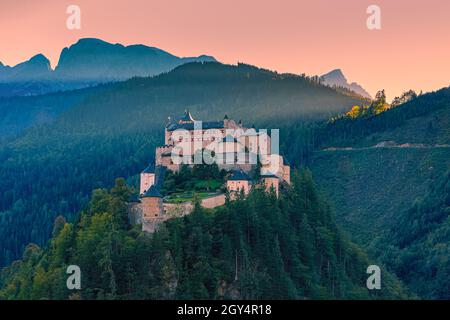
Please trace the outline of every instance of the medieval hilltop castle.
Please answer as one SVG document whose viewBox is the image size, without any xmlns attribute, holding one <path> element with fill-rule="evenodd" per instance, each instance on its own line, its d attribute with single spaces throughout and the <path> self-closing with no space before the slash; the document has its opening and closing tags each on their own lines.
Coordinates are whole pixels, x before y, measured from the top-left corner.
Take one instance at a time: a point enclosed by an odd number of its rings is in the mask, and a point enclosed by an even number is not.
<svg viewBox="0 0 450 320">
<path fill-rule="evenodd" d="M 268 189 L 273 189 L 278 196 L 280 187 L 290 184 L 290 167 L 284 161 L 283 157 L 276 153 L 272 153 L 272 137 L 264 130 L 256 131 L 254 127 L 249 129 L 244 127 L 241 121 L 237 123 L 226 116 L 222 121 L 202 122 L 195 120 L 187 109 L 183 117 L 177 122 L 168 121 L 165 127 L 165 145 L 156 148 L 155 157 L 155 165 L 147 167 L 140 175 L 140 194 L 139 198 L 132 200 L 129 205 L 129 219 L 132 224 L 142 224 L 142 230 L 146 232 L 154 232 L 160 223 L 172 217 L 189 214 L 195 205 L 190 201 L 179 203 L 173 203 L 164 199 L 159 191 L 162 185 L 166 171 L 179 172 L 182 165 L 193 166 L 197 157 L 208 153 L 219 168 L 229 172 L 226 179 L 226 189 L 231 199 L 235 198 L 237 193 L 248 194 L 253 186 L 260 185 Z M 211 195 L 201 200 L 201 206 L 208 208 L 212 208 L 223 205 L 226 197 L 224 192 Z M 259 177 L 250 180 L 249 173 L 259 165 Z"/>
</svg>

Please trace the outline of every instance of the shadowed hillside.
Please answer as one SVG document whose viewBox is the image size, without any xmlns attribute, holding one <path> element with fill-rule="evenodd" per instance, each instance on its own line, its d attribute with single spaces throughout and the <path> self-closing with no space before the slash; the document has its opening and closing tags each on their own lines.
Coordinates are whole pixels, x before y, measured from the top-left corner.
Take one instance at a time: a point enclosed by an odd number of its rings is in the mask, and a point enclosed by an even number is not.
<svg viewBox="0 0 450 320">
<path fill-rule="evenodd" d="M 366 247 L 374 256 L 382 256 L 384 260 L 401 279 L 420 295 L 425 298 L 448 299 L 448 280 L 450 273 L 448 263 L 448 244 L 450 240 L 448 229 L 448 205 L 449 201 L 448 172 L 450 165 L 450 89 L 446 88 L 426 95 L 375 116 L 354 119 L 344 118 L 329 123 L 315 131 L 316 151 L 309 153 L 310 166 L 318 183 L 335 205 L 337 222 L 351 235 L 352 239 Z"/>
<path fill-rule="evenodd" d="M 450 262 L 449 258 L 450 244 L 450 170 L 448 172 L 434 181 L 422 197 L 418 198 L 410 207 L 398 213 L 394 218 L 394 222 L 372 246 L 372 250 L 397 274 L 401 277 L 410 288 L 426 299 L 450 299 Z"/>
<path fill-rule="evenodd" d="M 329 123 L 317 131 L 317 147 L 311 158 L 311 166 L 319 184 L 326 189 L 336 205 L 338 221 L 348 228 L 352 235 L 363 243 L 368 244 L 379 231 L 392 224 L 392 219 L 399 211 L 411 205 L 416 198 L 423 195 L 430 184 L 444 174 L 450 167 L 450 89 L 443 89 L 434 93 L 424 95 L 412 101 L 374 116 L 354 119 L 344 118 Z"/>
</svg>

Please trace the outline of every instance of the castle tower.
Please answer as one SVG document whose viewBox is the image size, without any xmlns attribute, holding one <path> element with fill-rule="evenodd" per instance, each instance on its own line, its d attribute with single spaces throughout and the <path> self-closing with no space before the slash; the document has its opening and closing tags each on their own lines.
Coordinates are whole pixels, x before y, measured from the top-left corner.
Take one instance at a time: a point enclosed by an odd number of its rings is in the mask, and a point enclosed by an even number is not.
<svg viewBox="0 0 450 320">
<path fill-rule="evenodd" d="M 227 182 L 227 189 L 230 193 L 231 198 L 234 199 L 238 193 L 242 190 L 246 196 L 250 191 L 250 179 L 246 173 L 241 170 L 239 170 L 234 172 Z"/>
<path fill-rule="evenodd" d="M 154 232 L 160 223 L 164 221 L 164 216 L 162 196 L 161 195 L 154 185 L 152 185 L 141 198 L 142 214 L 142 230 L 146 232 Z"/>
<path fill-rule="evenodd" d="M 224 128 L 228 128 L 229 126 L 230 120 L 227 114 L 226 113 L 223 120 L 224 126 Z"/>
<path fill-rule="evenodd" d="M 153 167 L 149 166 L 141 173 L 140 178 L 140 194 L 143 195 L 149 188 L 155 184 L 155 172 Z"/>
<path fill-rule="evenodd" d="M 187 109 L 186 109 L 183 117 L 179 120 L 179 124 L 183 124 L 192 123 L 195 121 L 192 116 L 189 110 Z"/>
<path fill-rule="evenodd" d="M 279 179 L 277 176 L 270 174 L 271 175 L 266 175 L 262 176 L 262 181 L 265 188 L 267 192 L 271 192 L 269 191 L 273 188 L 278 198 L 279 192 Z"/>
</svg>

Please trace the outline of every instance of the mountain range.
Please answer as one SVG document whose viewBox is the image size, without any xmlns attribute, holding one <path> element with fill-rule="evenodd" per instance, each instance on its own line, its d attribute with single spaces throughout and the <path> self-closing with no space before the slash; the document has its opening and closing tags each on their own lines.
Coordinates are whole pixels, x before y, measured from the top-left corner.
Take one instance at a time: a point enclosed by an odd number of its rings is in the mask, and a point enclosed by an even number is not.
<svg viewBox="0 0 450 320">
<path fill-rule="evenodd" d="M 157 75 L 169 71 L 182 64 L 192 62 L 213 62 L 217 61 L 213 56 L 203 55 L 195 57 L 179 57 L 160 49 L 140 44 L 125 46 L 121 44 L 114 44 L 95 38 L 83 38 L 74 44 L 63 49 L 60 55 L 59 60 L 54 70 L 51 67 L 50 61 L 43 54 L 37 54 L 27 61 L 20 63 L 13 67 L 4 65 L 0 61 L 0 97 L 38 95 L 58 91 L 63 91 L 91 86 L 101 83 L 126 80 L 135 77 L 145 77 Z M 371 100 L 370 94 L 355 82 L 349 84 L 341 69 L 336 69 L 322 76 L 324 84 L 347 89 Z"/>
<path fill-rule="evenodd" d="M 368 99 L 372 99 L 371 95 L 365 90 L 362 86 L 355 82 L 349 83 L 341 69 L 335 69 L 321 76 L 321 77 L 326 85 L 334 87 L 338 87 L 345 88 L 354 92 Z"/>
<path fill-rule="evenodd" d="M 20 63 L 13 67 L 5 66 L 0 62 L 0 96 L 29 95 L 41 94 L 54 91 L 80 88 L 106 82 L 126 80 L 136 76 L 151 76 L 169 71 L 182 64 L 190 62 L 206 62 L 217 61 L 214 57 L 203 55 L 196 57 L 178 57 L 160 49 L 143 45 L 135 45 L 125 46 L 121 44 L 112 44 L 99 39 L 91 38 L 84 38 L 69 47 L 63 48 L 57 65 L 54 71 L 50 65 L 50 61 L 42 54 L 35 55 L 30 60 Z"/>
</svg>

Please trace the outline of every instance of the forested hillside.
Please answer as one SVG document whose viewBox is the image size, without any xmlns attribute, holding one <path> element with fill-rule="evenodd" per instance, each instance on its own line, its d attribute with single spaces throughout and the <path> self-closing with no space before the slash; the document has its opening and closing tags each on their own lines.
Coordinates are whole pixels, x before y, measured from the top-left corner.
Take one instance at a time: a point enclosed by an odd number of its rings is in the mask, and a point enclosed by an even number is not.
<svg viewBox="0 0 450 320">
<path fill-rule="evenodd" d="M 0 113 L 2 116 L 0 119 L 0 142 L 16 137 L 27 128 L 34 126 L 52 122 L 63 112 L 73 106 L 82 102 L 84 98 L 94 90 L 86 89 L 84 90 L 79 90 L 62 92 L 40 96 L 24 97 L 18 97 L 10 98 L 0 97 Z M 99 88 L 95 88 L 97 94 L 101 92 Z M 0 91 L 2 86 L 0 83 Z"/>
<path fill-rule="evenodd" d="M 276 128 L 307 119 L 325 119 L 348 110 L 355 104 L 362 103 L 361 98 L 338 92 L 322 85 L 316 79 L 300 76 L 279 74 L 247 65 L 230 66 L 217 63 L 192 63 L 181 66 L 166 74 L 151 78 L 136 78 L 126 82 L 107 85 L 74 92 L 43 96 L 38 98 L 28 97 L 12 100 L 2 99 L 3 107 L 17 114 L 11 115 L 1 123 L 3 127 L 20 122 L 21 114 L 28 106 L 38 113 L 47 108 L 59 114 L 53 122 L 29 128 L 17 138 L 0 144 L 0 259 L 0 266 L 7 264 L 21 255 L 26 244 L 33 242 L 43 246 L 50 236 L 53 221 L 59 214 L 72 220 L 89 200 L 90 193 L 94 188 L 111 186 L 117 176 L 131 177 L 143 170 L 154 157 L 154 148 L 163 142 L 163 128 L 168 116 L 177 120 L 188 107 L 197 119 L 214 120 L 222 119 L 225 114 L 250 126 L 254 124 L 268 128 Z"/>
<path fill-rule="evenodd" d="M 313 154 L 329 148 L 333 150 L 349 148 L 369 148 L 381 143 L 380 145 L 392 146 L 406 144 L 421 144 L 425 146 L 436 146 L 450 144 L 450 118 L 449 114 L 450 102 L 450 88 L 444 88 L 438 91 L 418 96 L 412 100 L 396 105 L 387 106 L 384 95 L 380 100 L 353 106 L 350 111 L 329 119 L 312 122 L 299 122 L 282 127 L 281 133 L 282 137 L 281 143 L 288 142 L 284 149 L 295 164 L 304 164 L 311 165 Z"/>
<path fill-rule="evenodd" d="M 424 297 L 430 299 L 450 299 L 450 174 L 450 170 L 430 186 L 425 196 L 416 200 L 409 209 L 398 213 L 392 227 L 385 233 L 383 237 L 373 244 L 373 249 L 392 270 L 401 277 L 410 288 Z"/>
<path fill-rule="evenodd" d="M 137 78 L 124 82 L 114 83 L 83 89 L 39 96 L 8 98 L 0 98 L 0 111 L 6 116 L 0 119 L 0 139 L 19 133 L 32 126 L 43 122 L 53 120 L 67 109 L 73 109 L 86 120 L 101 124 L 110 118 L 104 116 L 105 111 L 110 116 L 114 116 L 115 125 L 127 126 L 132 128 L 154 126 L 159 121 L 166 121 L 168 116 L 177 117 L 186 107 L 190 107 L 197 116 L 208 120 L 221 118 L 227 112 L 237 118 L 253 122 L 260 122 L 273 118 L 273 122 L 280 120 L 291 122 L 299 118 L 324 119 L 341 113 L 350 109 L 353 104 L 361 103 L 362 98 L 349 91 L 328 88 L 318 83 L 319 79 L 293 75 L 279 74 L 247 65 L 230 66 L 217 63 L 188 63 L 168 73 L 150 78 Z M 99 113 L 96 118 L 91 118 L 89 114 L 85 114 L 86 108 Z M 150 116 L 149 109 L 154 112 Z M 77 120 L 76 126 L 81 123 Z"/>
<path fill-rule="evenodd" d="M 116 186 L 109 191 L 96 190 L 88 207 L 75 223 L 67 223 L 61 217 L 56 220 L 52 239 L 45 249 L 31 243 L 24 252 L 23 259 L 4 269 L 0 276 L 0 299 L 243 299 L 331 299 L 335 298 L 356 299 L 387 299 L 412 297 L 394 277 L 383 271 L 383 286 L 381 290 L 370 291 L 365 287 L 367 276 L 366 270 L 370 262 L 362 250 L 348 240 L 336 226 L 329 206 L 316 190 L 309 172 L 304 171 L 301 176 L 293 176 L 293 187 L 279 199 L 273 194 L 255 188 L 246 199 L 238 199 L 214 210 L 206 210 L 197 205 L 192 214 L 185 217 L 168 220 L 162 228 L 152 236 L 142 234 L 138 229 L 128 227 L 126 205 L 131 192 L 122 179 L 116 180 Z M 72 264 L 80 266 L 82 274 L 82 290 L 69 292 L 66 286 L 66 267 Z"/>
<path fill-rule="evenodd" d="M 400 210 L 408 208 L 416 198 L 426 193 L 429 185 L 443 175 L 450 167 L 450 87 L 435 92 L 419 96 L 408 102 L 381 112 L 372 111 L 356 117 L 348 113 L 330 120 L 311 123 L 299 123 L 282 128 L 281 135 L 282 149 L 294 165 L 308 165 L 315 174 L 319 185 L 325 188 L 336 208 L 338 221 L 361 243 L 368 244 L 374 236 L 391 223 L 391 219 Z M 375 100 L 371 105 L 378 105 Z"/>
<path fill-rule="evenodd" d="M 312 170 L 318 183 L 329 197 L 336 211 L 337 222 L 357 243 L 362 245 L 375 257 L 381 255 L 396 274 L 424 298 L 448 298 L 448 263 L 450 237 L 448 231 L 448 172 L 450 165 L 450 89 L 446 88 L 433 93 L 422 95 L 408 102 L 377 114 L 370 114 L 355 118 L 349 115 L 324 123 L 291 127 L 286 133 L 291 137 L 302 136 L 291 144 L 290 157 L 303 160 Z M 386 231 L 393 229 L 390 233 L 380 238 Z"/>
<path fill-rule="evenodd" d="M 421 95 L 412 100 L 381 112 L 375 110 L 370 113 L 358 117 L 346 116 L 342 116 L 328 122 L 326 126 L 318 134 L 318 140 L 317 144 L 322 148 L 328 147 L 371 146 L 379 142 L 392 140 L 399 144 L 408 143 L 443 144 L 450 143 L 450 121 L 449 117 L 450 99 L 450 87 L 430 93 Z"/>
<path fill-rule="evenodd" d="M 450 89 L 446 88 L 431 94 L 423 95 L 409 102 L 376 115 L 354 119 L 346 117 L 333 121 L 314 131 L 315 151 L 310 152 L 310 166 L 316 175 L 318 183 L 326 189 L 336 207 L 338 220 L 360 243 L 367 244 L 381 231 L 390 226 L 397 213 L 409 207 L 420 196 L 426 193 L 429 185 L 445 174 L 450 167 Z"/>
</svg>

